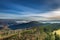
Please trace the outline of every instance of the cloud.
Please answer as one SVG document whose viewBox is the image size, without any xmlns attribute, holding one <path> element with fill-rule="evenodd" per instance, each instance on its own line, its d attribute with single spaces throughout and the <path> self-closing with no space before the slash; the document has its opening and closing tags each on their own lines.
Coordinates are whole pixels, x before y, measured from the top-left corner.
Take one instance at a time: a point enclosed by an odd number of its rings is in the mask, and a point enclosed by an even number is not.
<svg viewBox="0 0 60 40">
<path fill-rule="evenodd" d="M 53 11 L 43 13 L 35 14 L 37 13 L 27 12 L 20 12 L 23 13 L 23 14 L 14 14 L 4 13 L 0 13 L 0 19 L 23 19 L 36 20 L 49 20 L 56 19 L 60 19 L 60 8 L 58 9 L 56 9 Z M 24 13 L 25 13 L 26 14 L 24 14 Z"/>
<path fill-rule="evenodd" d="M 5 12 L 4 10 L 5 9 L 5 10 L 9 10 L 9 11 L 5 11 L 10 13 L 13 13 L 14 12 L 15 13 L 15 11 L 19 11 L 20 13 L 22 11 L 24 12 L 25 11 L 25 12 L 34 12 L 35 13 L 35 12 L 45 12 L 45 11 L 49 11 L 49 10 L 51 11 L 52 10 L 56 9 L 55 9 L 60 7 L 60 0 L 29 0 L 29 1 L 28 0 L 23 0 L 23 1 L 22 0 L 4 0 L 4 1 L 0 1 L 0 13 L 2 9 L 2 12 Z M 13 12 L 11 10 L 14 10 Z M 32 6 L 33 5 L 33 6 Z M 10 12 L 9 11 L 10 11 Z M 16 13 L 17 14 L 17 13 Z"/>
<path fill-rule="evenodd" d="M 2 2 L 2 1 L 0 1 L 0 19 L 27 19 L 27 20 L 52 20 L 52 19 L 55 19 L 56 20 L 56 19 L 60 19 L 60 0 L 30 0 L 29 1 L 27 0 L 27 1 L 25 1 L 23 0 L 22 2 L 21 0 L 19 1 L 19 0 L 13 0 L 13 1 L 12 0 L 11 1 L 10 0 L 8 1 L 8 0 L 6 0 Z M 39 1 L 40 1 L 40 2 Z M 31 3 L 32 2 L 32 3 Z M 40 3 L 40 4 L 39 4 Z"/>
<path fill-rule="evenodd" d="M 16 21 L 16 23 L 27 23 L 31 21 L 29 21 Z"/>
<path fill-rule="evenodd" d="M 48 14 L 49 17 L 53 17 L 60 16 L 60 8 L 57 8 L 59 9 L 55 9 L 54 11 L 47 12 L 46 16 Z"/>
</svg>

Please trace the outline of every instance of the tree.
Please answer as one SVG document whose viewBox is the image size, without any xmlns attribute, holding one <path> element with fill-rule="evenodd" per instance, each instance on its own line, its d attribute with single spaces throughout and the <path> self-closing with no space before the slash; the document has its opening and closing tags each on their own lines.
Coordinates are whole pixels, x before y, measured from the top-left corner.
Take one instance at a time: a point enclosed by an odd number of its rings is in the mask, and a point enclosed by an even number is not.
<svg viewBox="0 0 60 40">
<path fill-rule="evenodd" d="M 56 31 L 54 35 L 55 35 L 55 40 L 60 40 L 59 34 L 58 36 L 56 33 Z"/>
</svg>

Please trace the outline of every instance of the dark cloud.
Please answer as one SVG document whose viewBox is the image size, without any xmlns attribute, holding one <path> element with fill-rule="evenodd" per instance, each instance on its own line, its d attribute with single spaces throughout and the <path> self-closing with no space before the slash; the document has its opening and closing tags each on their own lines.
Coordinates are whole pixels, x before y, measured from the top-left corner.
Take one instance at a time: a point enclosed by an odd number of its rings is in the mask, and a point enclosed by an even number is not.
<svg viewBox="0 0 60 40">
<path fill-rule="evenodd" d="M 5 9 L 9 9 L 8 5 L 9 7 L 9 5 L 12 6 L 12 4 L 16 4 L 16 6 L 19 5 L 25 6 L 31 8 L 39 10 L 45 10 L 43 11 L 48 10 L 55 9 L 59 7 L 60 7 L 60 0 L 0 0 L 0 10 Z M 11 7 L 10 9 L 12 9 Z M 6 7 L 6 5 L 7 5 L 7 6 Z"/>
<path fill-rule="evenodd" d="M 2 13 L 7 14 L 5 13 L 9 14 L 13 14 L 11 13 L 16 14 L 21 14 L 19 15 L 24 14 L 31 14 L 29 13 L 34 14 L 41 14 L 43 12 L 47 12 L 60 8 L 60 0 L 0 0 L 0 16 L 1 14 Z"/>
</svg>

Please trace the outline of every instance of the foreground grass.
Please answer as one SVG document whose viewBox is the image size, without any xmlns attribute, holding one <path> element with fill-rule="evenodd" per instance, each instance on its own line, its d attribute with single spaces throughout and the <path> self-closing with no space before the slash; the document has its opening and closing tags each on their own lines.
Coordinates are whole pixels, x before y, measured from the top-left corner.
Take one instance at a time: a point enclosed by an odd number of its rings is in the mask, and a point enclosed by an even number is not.
<svg viewBox="0 0 60 40">
<path fill-rule="evenodd" d="M 1 30 L 0 31 L 4 33 L 2 34 L 0 34 L 1 36 L 0 35 L 0 40 L 60 40 L 60 38 L 56 35 L 59 34 L 60 36 L 60 30 L 53 31 L 49 28 L 41 27 L 35 27 L 28 29 L 24 29 L 12 30 L 7 29 L 3 30 L 5 29 Z M 54 33 L 54 34 L 53 35 L 53 33 Z"/>
<path fill-rule="evenodd" d="M 0 40 L 5 40 L 14 36 L 18 34 L 10 34 L 12 35 L 8 35 L 0 37 Z"/>
</svg>

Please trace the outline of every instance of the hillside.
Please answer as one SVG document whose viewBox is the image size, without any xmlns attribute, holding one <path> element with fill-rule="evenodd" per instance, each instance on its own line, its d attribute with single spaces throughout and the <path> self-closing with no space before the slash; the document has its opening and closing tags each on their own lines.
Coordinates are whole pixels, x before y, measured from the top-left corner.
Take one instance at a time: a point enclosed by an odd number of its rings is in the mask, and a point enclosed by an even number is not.
<svg viewBox="0 0 60 40">
<path fill-rule="evenodd" d="M 9 26 L 10 29 L 16 29 L 14 30 L 18 29 L 22 29 L 27 28 L 36 27 L 37 26 L 38 27 L 43 25 L 43 24 L 36 21 L 31 21 L 31 22 L 19 24 Z"/>
<path fill-rule="evenodd" d="M 55 30 L 60 28 L 60 23 L 42 23 L 35 21 L 31 21 L 31 22 L 18 24 L 10 25 L 9 28 L 13 30 L 20 29 L 22 29 L 34 27 L 39 27 L 43 26 L 44 27 L 48 27 L 52 28 L 52 30 L 56 29 Z"/>
<path fill-rule="evenodd" d="M 57 38 L 56 35 L 58 34 L 53 33 L 55 34 L 51 33 L 55 31 L 56 30 L 51 30 L 54 28 L 40 26 L 41 27 L 34 27 L 27 29 L 18 29 L 14 30 L 6 29 L 0 30 L 0 33 L 3 32 L 3 34 L 0 34 L 0 39 L 4 38 L 2 39 L 6 40 L 4 39 L 9 40 L 55 40 L 56 39 L 60 40 L 60 39 L 57 39 L 60 37 Z M 15 34 L 16 34 L 16 35 L 15 36 Z M 7 36 L 6 37 L 6 35 L 7 35 Z M 10 35 L 12 36 L 9 36 Z"/>
<path fill-rule="evenodd" d="M 60 24 L 59 23 L 53 23 L 52 25 L 51 23 L 39 23 L 39 22 L 35 22 L 35 21 L 29 22 L 29 23 L 22 23 L 22 24 L 11 25 L 10 27 L 12 27 L 12 28 L 8 28 L 8 29 L 2 29 L 0 30 L 0 39 L 4 39 L 4 40 L 60 40 L 60 36 L 57 33 L 59 33 L 60 34 L 59 32 L 60 30 L 59 30 L 60 29 Z M 15 29 L 13 30 L 13 29 Z M 17 34 L 15 35 L 15 34 Z M 55 32 L 54 32 L 55 31 Z M 54 34 L 53 34 L 54 33 Z M 11 36 L 10 35 L 11 35 Z"/>
</svg>

